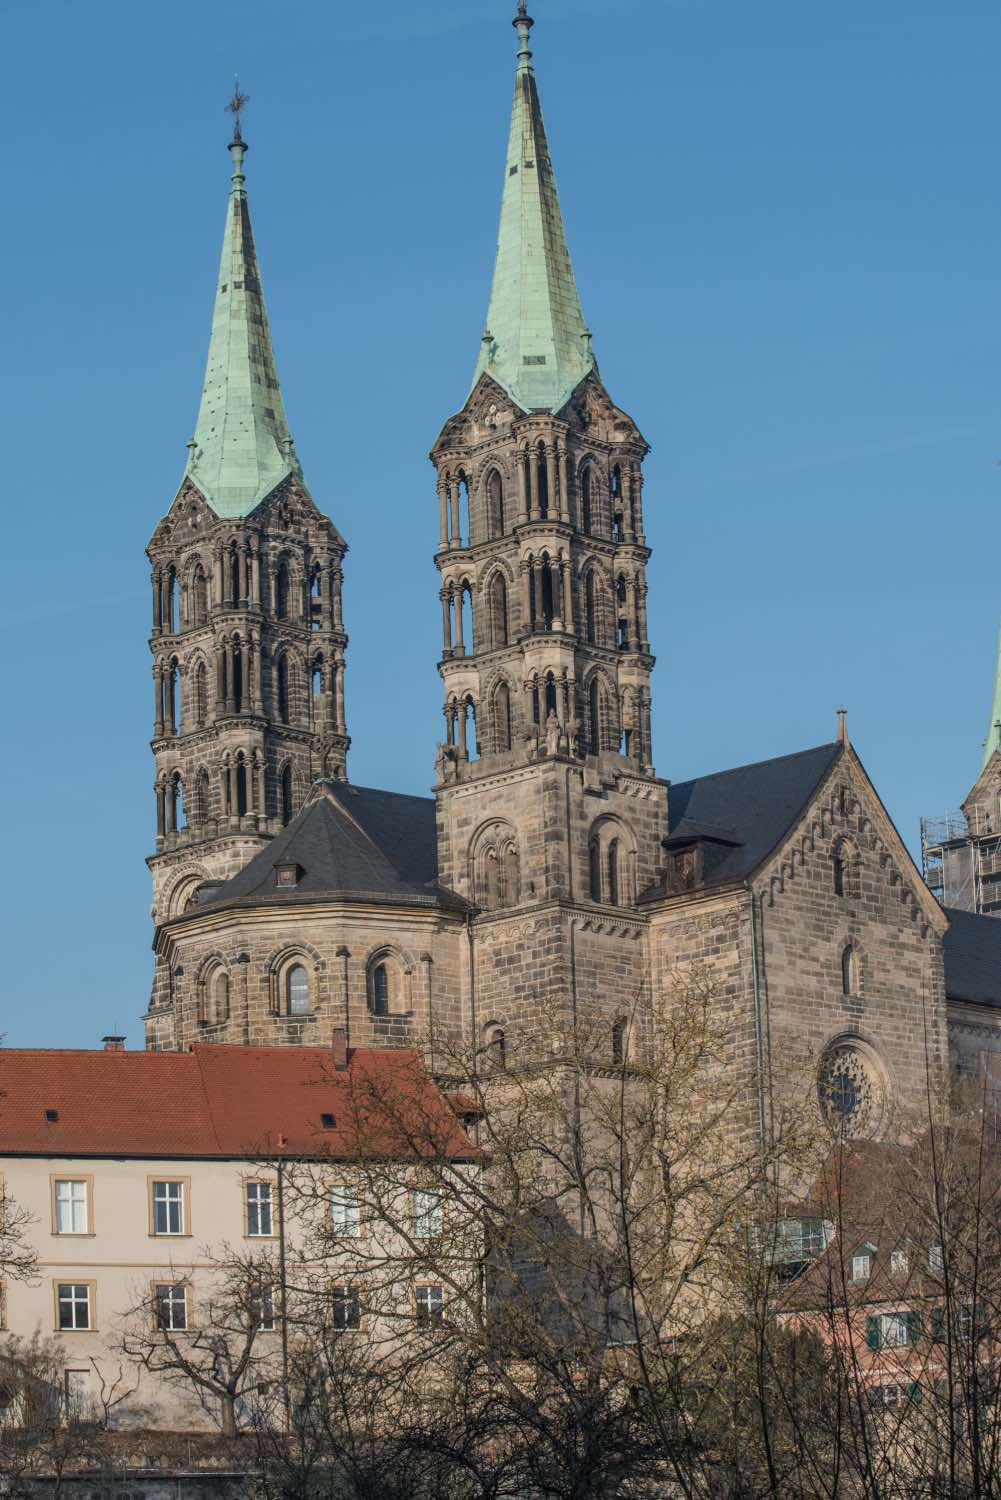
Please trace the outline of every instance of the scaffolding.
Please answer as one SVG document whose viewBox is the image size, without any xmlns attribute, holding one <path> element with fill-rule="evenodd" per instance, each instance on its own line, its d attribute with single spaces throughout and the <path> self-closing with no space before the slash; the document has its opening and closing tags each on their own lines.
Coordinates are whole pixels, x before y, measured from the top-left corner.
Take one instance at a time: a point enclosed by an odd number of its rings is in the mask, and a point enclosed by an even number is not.
<svg viewBox="0 0 1001 1500">
<path fill-rule="evenodd" d="M 932 818 L 921 818 L 922 873 L 926 883 L 938 900 L 947 906 L 976 913 L 1001 916 L 1001 833 L 982 810 L 973 807 L 969 816 L 957 810 Z"/>
</svg>

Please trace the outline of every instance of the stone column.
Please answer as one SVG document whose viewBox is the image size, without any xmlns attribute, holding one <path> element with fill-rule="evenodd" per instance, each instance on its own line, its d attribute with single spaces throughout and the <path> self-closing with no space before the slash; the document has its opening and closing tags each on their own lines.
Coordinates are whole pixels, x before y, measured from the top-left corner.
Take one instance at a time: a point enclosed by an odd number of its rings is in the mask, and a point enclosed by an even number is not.
<svg viewBox="0 0 1001 1500">
<path fill-rule="evenodd" d="M 335 629 L 340 631 L 343 627 L 342 604 L 342 589 L 343 573 L 339 567 L 333 567 L 332 572 L 332 590 L 333 624 Z"/>
<path fill-rule="evenodd" d="M 336 726 L 339 733 L 344 734 L 346 730 L 344 675 L 345 670 L 343 657 L 338 656 L 335 668 L 335 702 Z"/>
<path fill-rule="evenodd" d="M 252 608 L 259 609 L 261 604 L 260 583 L 260 574 L 259 555 L 255 547 L 250 550 L 250 560 L 249 603 Z"/>
<path fill-rule="evenodd" d="M 570 524 L 573 519 L 572 472 L 571 458 L 568 450 L 565 445 L 561 451 L 561 458 L 562 462 L 561 473 L 563 481 L 562 488 L 562 516 Z"/>
<path fill-rule="evenodd" d="M 348 963 L 351 953 L 346 946 L 342 945 L 336 949 L 336 956 L 340 962 L 341 993 L 340 997 L 346 1042 L 350 1044 L 349 970 Z"/>
<path fill-rule="evenodd" d="M 445 705 L 444 712 L 446 727 L 446 743 L 450 746 L 455 745 L 455 710 L 453 704 Z"/>
<path fill-rule="evenodd" d="M 640 465 L 636 464 L 633 468 L 633 515 L 635 531 L 635 540 L 640 545 L 645 545 L 642 510 L 643 473 Z"/>
<path fill-rule="evenodd" d="M 155 717 L 154 737 L 159 738 L 163 736 L 164 730 L 163 701 L 163 682 L 162 673 L 158 665 L 154 665 L 152 670 L 154 683 Z"/>
<path fill-rule="evenodd" d="M 176 832 L 176 810 L 173 786 L 164 785 L 165 811 L 166 815 L 165 830 L 168 835 Z"/>
<path fill-rule="evenodd" d="M 547 443 L 545 452 L 548 500 L 548 511 L 550 516 L 561 514 L 558 489 L 556 457 L 555 449 L 553 443 Z"/>
<path fill-rule="evenodd" d="M 176 733 L 175 710 L 175 696 L 180 690 L 179 674 L 177 670 L 168 666 L 166 674 L 163 680 L 165 692 L 165 710 L 166 732 L 173 737 Z"/>
<path fill-rule="evenodd" d="M 443 635 L 443 657 L 452 657 L 451 623 L 448 592 L 443 588 L 439 595 L 442 605 Z"/>
<path fill-rule="evenodd" d="M 166 791 L 162 781 L 157 783 L 155 787 L 156 801 L 157 836 L 161 839 L 165 833 L 165 815 Z"/>
<path fill-rule="evenodd" d="M 538 457 L 537 450 L 533 445 L 528 451 L 528 461 L 530 492 L 530 520 L 540 520 L 538 474 Z"/>
<path fill-rule="evenodd" d="M 162 579 L 160 570 L 156 570 L 152 577 L 152 633 L 157 636 L 161 631 L 162 609 Z"/>
<path fill-rule="evenodd" d="M 525 460 L 524 450 L 519 450 L 516 456 L 518 479 L 518 524 L 525 524 L 529 518 L 529 501 L 526 483 Z"/>
<path fill-rule="evenodd" d="M 522 558 L 519 564 L 522 582 L 522 634 L 528 634 L 532 628 L 531 601 L 531 584 L 530 563 L 528 559 Z"/>
<path fill-rule="evenodd" d="M 431 953 L 423 952 L 418 956 L 424 972 L 424 994 L 426 998 L 430 1070 L 434 1073 L 435 1061 L 435 1037 L 432 978 L 433 974 L 433 959 Z"/>
<path fill-rule="evenodd" d="M 446 487 L 446 483 L 443 477 L 439 475 L 436 486 L 439 504 L 440 550 L 448 548 L 448 511 Z"/>
<path fill-rule="evenodd" d="M 225 648 L 224 643 L 218 643 L 215 649 L 216 653 L 216 679 L 215 710 L 216 716 L 224 711 L 226 688 L 226 671 Z"/>
<path fill-rule="evenodd" d="M 213 571 L 214 575 L 214 601 L 216 608 L 221 607 L 224 599 L 224 578 L 223 557 L 221 549 L 215 552 Z"/>
<path fill-rule="evenodd" d="M 563 623 L 563 606 L 561 584 L 561 566 L 558 559 L 551 559 L 548 565 L 549 569 L 554 620 L 558 619 Z"/>
<path fill-rule="evenodd" d="M 532 560 L 533 584 L 536 610 L 534 627 L 537 631 L 544 629 L 544 609 L 542 585 L 542 574 L 543 566 L 542 559 L 536 555 Z"/>
<path fill-rule="evenodd" d="M 242 605 L 246 604 L 249 598 L 249 559 L 245 549 L 239 548 L 237 554 L 238 590 L 238 597 Z"/>
<path fill-rule="evenodd" d="M 643 688 L 640 695 L 640 713 L 642 729 L 642 762 L 648 769 L 652 764 L 652 740 L 650 703 L 651 697 L 649 688 Z"/>
<path fill-rule="evenodd" d="M 459 496 L 460 492 L 458 480 L 452 476 L 449 481 L 449 494 L 451 521 L 451 540 L 450 544 L 452 548 L 459 548 L 461 544 L 460 517 Z"/>
<path fill-rule="evenodd" d="M 466 707 L 464 699 L 458 706 L 458 746 L 460 759 L 468 761 L 468 754 L 466 730 Z"/>
<path fill-rule="evenodd" d="M 263 669 L 264 653 L 259 638 L 255 634 L 252 638 L 252 647 L 254 655 L 253 694 L 252 698 L 254 714 L 260 717 L 264 717 L 263 694 Z"/>
<path fill-rule="evenodd" d="M 258 816 L 263 820 L 266 815 L 266 777 L 264 760 L 262 755 L 255 753 L 255 770 L 257 782 L 257 806 Z"/>
<path fill-rule="evenodd" d="M 564 611 L 563 618 L 565 627 L 571 634 L 575 630 L 572 569 L 570 557 L 563 557 L 561 565 L 562 577 L 561 600 Z"/>
<path fill-rule="evenodd" d="M 526 730 L 530 735 L 538 730 L 536 694 L 536 686 L 533 678 L 524 682 L 525 700 L 525 716 Z"/>
<path fill-rule="evenodd" d="M 460 658 L 465 655 L 465 646 L 463 634 L 462 612 L 463 594 L 463 588 L 461 584 L 453 595 L 455 619 L 455 644 L 454 655 Z"/>
<path fill-rule="evenodd" d="M 228 792 L 230 816 L 237 818 L 239 805 L 237 777 L 237 765 L 235 758 L 230 761 L 228 769 Z"/>
<path fill-rule="evenodd" d="M 649 652 L 648 627 L 646 604 L 647 587 L 645 582 L 638 580 L 636 584 L 636 599 L 638 630 L 640 648 L 645 652 Z"/>
<path fill-rule="evenodd" d="M 234 655 L 232 643 L 227 640 L 223 645 L 225 693 L 225 711 L 230 714 L 235 713 Z"/>
</svg>

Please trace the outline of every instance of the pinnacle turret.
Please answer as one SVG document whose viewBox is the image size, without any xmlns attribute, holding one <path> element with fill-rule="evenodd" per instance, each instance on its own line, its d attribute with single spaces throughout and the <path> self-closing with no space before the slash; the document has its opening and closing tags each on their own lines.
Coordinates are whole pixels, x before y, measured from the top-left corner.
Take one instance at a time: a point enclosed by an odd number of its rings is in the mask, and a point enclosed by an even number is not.
<svg viewBox="0 0 1001 1500">
<path fill-rule="evenodd" d="M 987 735 L 984 744 L 982 766 L 986 766 L 995 751 L 1001 751 L 1001 634 L 999 636 L 997 664 L 991 712 Z"/>
<path fill-rule="evenodd" d="M 251 225 L 243 167 L 247 146 L 241 136 L 238 113 L 230 147 L 233 169 L 202 398 L 185 472 L 220 518 L 245 517 L 292 472 L 301 475 L 280 392 Z"/>
<path fill-rule="evenodd" d="M 532 20 L 522 2 L 514 22 L 519 38 L 516 78 L 502 198 L 498 245 L 487 321 L 473 382 L 486 372 L 525 410 L 558 410 L 582 378 L 596 366 L 573 274 L 529 46 Z"/>
</svg>

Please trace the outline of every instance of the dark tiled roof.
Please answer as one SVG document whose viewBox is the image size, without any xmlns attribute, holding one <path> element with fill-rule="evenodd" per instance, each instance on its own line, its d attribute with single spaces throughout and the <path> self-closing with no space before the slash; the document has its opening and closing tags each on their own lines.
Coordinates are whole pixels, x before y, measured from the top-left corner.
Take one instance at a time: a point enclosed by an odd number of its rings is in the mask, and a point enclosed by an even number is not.
<svg viewBox="0 0 1001 1500">
<path fill-rule="evenodd" d="M 669 791 L 669 837 L 690 828 L 702 828 L 707 839 L 740 840 L 728 848 L 720 848 L 710 867 L 707 860 L 706 884 L 726 883 L 747 878 L 782 841 L 804 810 L 819 785 L 843 749 L 838 741 L 808 750 L 671 785 Z M 654 899 L 664 891 L 663 884 L 646 891 L 643 900 Z"/>
<path fill-rule="evenodd" d="M 944 937 L 944 956 L 946 995 L 950 999 L 1001 1007 L 1001 918 L 979 915 L 953 908 L 945 908 L 951 926 Z"/>
<path fill-rule="evenodd" d="M 442 905 L 462 909 L 461 898 L 437 885 L 436 809 L 434 800 L 329 781 L 316 784 L 294 820 L 230 880 L 208 892 L 208 908 L 240 902 L 286 905 L 322 897 L 362 898 L 411 905 Z M 275 866 L 297 864 L 301 875 L 293 888 L 276 886 Z"/>
<path fill-rule="evenodd" d="M 283 1149 L 292 1156 L 377 1154 L 401 1159 L 442 1149 L 455 1157 L 476 1154 L 455 1114 L 414 1053 L 403 1049 L 353 1049 L 345 1071 L 335 1071 L 332 1051 L 322 1048 L 198 1045 L 188 1052 L 128 1052 L 0 1049 L 0 1089 L 3 1099 L 0 1155 L 107 1155 L 133 1157 L 254 1157 Z M 333 1114 L 334 1127 L 322 1128 L 321 1113 Z"/>
</svg>

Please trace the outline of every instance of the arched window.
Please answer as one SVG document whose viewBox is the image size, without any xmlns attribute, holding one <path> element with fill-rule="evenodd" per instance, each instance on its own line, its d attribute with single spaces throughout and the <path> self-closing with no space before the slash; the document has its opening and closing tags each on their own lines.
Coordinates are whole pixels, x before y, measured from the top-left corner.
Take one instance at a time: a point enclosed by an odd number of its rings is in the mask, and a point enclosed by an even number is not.
<svg viewBox="0 0 1001 1500">
<path fill-rule="evenodd" d="M 173 732 L 178 733 L 182 732 L 182 705 L 180 688 L 179 660 L 175 657 L 170 660 L 168 683 L 169 702 L 168 707 L 170 726 Z"/>
<path fill-rule="evenodd" d="M 594 572 L 592 568 L 587 574 L 585 582 L 585 605 L 586 639 L 589 644 L 597 644 L 597 615 L 596 582 Z"/>
<path fill-rule="evenodd" d="M 834 893 L 838 896 L 845 896 L 845 860 L 840 850 L 835 853 L 833 860 L 833 875 Z"/>
<path fill-rule="evenodd" d="M 373 1015 L 380 1017 L 385 1017 L 389 1015 L 390 996 L 390 988 L 388 970 L 385 962 L 380 962 L 374 969 L 372 977 L 372 1007 Z"/>
<path fill-rule="evenodd" d="M 163 623 L 171 634 L 176 634 L 180 632 L 180 594 L 179 581 L 175 570 L 172 565 L 168 571 L 165 592 L 165 606 Z"/>
<path fill-rule="evenodd" d="M 549 507 L 548 470 L 547 466 L 545 444 L 540 439 L 536 449 L 536 457 L 539 513 L 542 518 L 547 518 L 549 513 Z"/>
<path fill-rule="evenodd" d="M 220 969 L 212 977 L 210 983 L 208 1013 L 206 1019 L 212 1024 L 219 1024 L 228 1019 L 230 1006 L 230 998 L 229 977 L 225 970 Z"/>
<path fill-rule="evenodd" d="M 191 612 L 192 624 L 196 627 L 204 625 L 207 619 L 208 609 L 207 583 L 204 571 L 200 562 L 194 568 L 191 586 Z"/>
<path fill-rule="evenodd" d="M 601 902 L 601 863 L 600 848 L 597 839 L 592 839 L 589 845 L 589 892 L 591 901 Z"/>
<path fill-rule="evenodd" d="M 580 509 L 580 523 L 581 529 L 584 534 L 590 535 L 592 531 L 592 476 L 590 467 L 585 467 L 581 474 L 580 487 L 581 504 Z"/>
<path fill-rule="evenodd" d="M 495 691 L 493 701 L 493 719 L 495 747 L 498 752 L 504 752 L 512 750 L 512 727 L 510 691 L 506 682 L 500 682 Z"/>
<path fill-rule="evenodd" d="M 460 471 L 457 479 L 459 499 L 459 523 L 460 529 L 459 536 L 456 540 L 460 544 L 468 545 L 470 538 L 470 519 L 469 488 L 465 473 Z"/>
<path fill-rule="evenodd" d="M 244 684 L 244 666 L 242 649 L 238 637 L 234 637 L 234 642 L 232 652 L 232 695 L 235 713 L 241 712 L 243 706 Z"/>
<path fill-rule="evenodd" d="M 506 1043 L 505 1034 L 502 1028 L 497 1025 L 488 1029 L 487 1040 L 487 1057 L 489 1067 L 495 1071 L 503 1071 L 506 1067 Z"/>
<path fill-rule="evenodd" d="M 620 1065 L 625 1061 L 626 1053 L 626 1028 L 627 1024 L 625 1018 L 619 1018 L 613 1023 L 611 1035 L 611 1044 L 612 1060 L 614 1064 Z"/>
<path fill-rule="evenodd" d="M 499 893 L 499 899 L 502 906 L 508 907 L 518 905 L 520 898 L 520 869 L 518 852 L 514 843 L 510 843 L 504 854 L 501 868 L 502 880 L 502 888 Z"/>
<path fill-rule="evenodd" d="M 621 574 L 616 584 L 617 622 L 617 645 L 620 650 L 628 649 L 629 641 L 627 610 L 627 589 L 625 579 Z"/>
<path fill-rule="evenodd" d="M 242 817 L 246 815 L 248 810 L 248 802 L 247 771 L 243 752 L 239 752 L 237 757 L 236 776 L 236 790 L 237 804 L 234 810 L 238 816 Z"/>
<path fill-rule="evenodd" d="M 321 629 L 322 587 L 321 569 L 317 565 L 313 568 L 310 579 L 309 600 L 309 627 L 312 631 Z"/>
<path fill-rule="evenodd" d="M 175 772 L 170 780 L 169 788 L 168 829 L 180 830 L 186 827 L 186 812 L 183 780 L 179 772 Z"/>
<path fill-rule="evenodd" d="M 551 672 L 546 674 L 545 683 L 545 713 L 544 717 L 548 720 L 549 713 L 557 714 L 557 695 L 556 684 L 554 674 Z"/>
<path fill-rule="evenodd" d="M 471 697 L 467 697 L 460 705 L 460 712 L 463 717 L 465 727 L 464 734 L 467 756 L 470 760 L 478 758 L 479 754 L 476 712 L 475 703 Z"/>
<path fill-rule="evenodd" d="M 839 896 L 857 899 L 860 894 L 860 863 L 857 851 L 848 840 L 839 840 L 834 849 L 832 856 L 832 869 L 834 893 Z"/>
<path fill-rule="evenodd" d="M 472 606 L 472 591 L 468 582 L 463 582 L 459 593 L 458 606 L 461 613 L 460 623 L 464 650 L 464 654 L 471 655 L 475 651 L 474 632 L 474 624 Z"/>
<path fill-rule="evenodd" d="M 544 553 L 542 558 L 541 577 L 541 599 L 539 603 L 542 625 L 545 631 L 551 630 L 555 612 L 554 607 L 554 601 L 552 569 L 548 553 Z"/>
<path fill-rule="evenodd" d="M 230 545 L 228 555 L 229 589 L 229 603 L 234 609 L 240 606 L 240 578 L 239 555 L 236 543 L 234 540 Z"/>
<path fill-rule="evenodd" d="M 283 653 L 278 659 L 277 668 L 277 701 L 278 717 L 282 723 L 288 724 L 290 720 L 289 667 L 287 654 Z"/>
<path fill-rule="evenodd" d="M 288 1014 L 293 1015 L 309 1014 L 310 1005 L 309 982 L 307 971 L 301 964 L 295 964 L 289 970 L 286 977 L 286 997 Z"/>
<path fill-rule="evenodd" d="M 613 539 L 617 542 L 622 542 L 625 538 L 623 522 L 623 500 L 621 470 L 619 465 L 615 465 L 612 470 L 610 478 L 610 493 L 612 517 Z"/>
<path fill-rule="evenodd" d="M 595 677 L 590 684 L 588 698 L 589 722 L 589 739 L 591 753 L 596 754 L 600 753 L 601 747 L 601 691 L 599 679 Z"/>
<path fill-rule="evenodd" d="M 310 675 L 310 690 L 313 697 L 319 696 L 323 690 L 323 660 L 322 656 L 318 656 L 313 662 Z"/>
<path fill-rule="evenodd" d="M 488 537 L 493 538 L 504 536 L 505 526 L 503 485 L 500 473 L 494 468 L 488 479 L 486 488 Z"/>
<path fill-rule="evenodd" d="M 287 763 L 282 770 L 280 782 L 280 812 L 282 824 L 286 826 L 291 822 L 293 815 L 293 777 L 291 764 Z"/>
<path fill-rule="evenodd" d="M 508 619 L 508 602 L 506 581 L 502 573 L 498 570 L 491 581 L 489 598 L 490 606 L 492 645 L 494 649 L 507 646 L 509 642 Z"/>
<path fill-rule="evenodd" d="M 618 838 L 612 838 L 608 845 L 606 855 L 608 900 L 611 905 L 619 905 L 620 890 L 619 867 L 619 842 Z"/>
<path fill-rule="evenodd" d="M 195 726 L 200 728 L 206 724 L 208 707 L 207 702 L 207 669 L 204 661 L 199 661 L 196 666 L 193 679 L 192 690 L 192 701 L 193 715 Z"/>
<path fill-rule="evenodd" d="M 841 960 L 843 993 L 847 996 L 857 996 L 859 992 L 859 960 L 857 951 L 850 943 L 843 951 Z"/>
<path fill-rule="evenodd" d="M 289 611 L 289 599 L 290 593 L 288 564 L 286 558 L 280 558 L 275 576 L 275 612 L 276 618 L 283 619 L 288 617 Z"/>
</svg>

